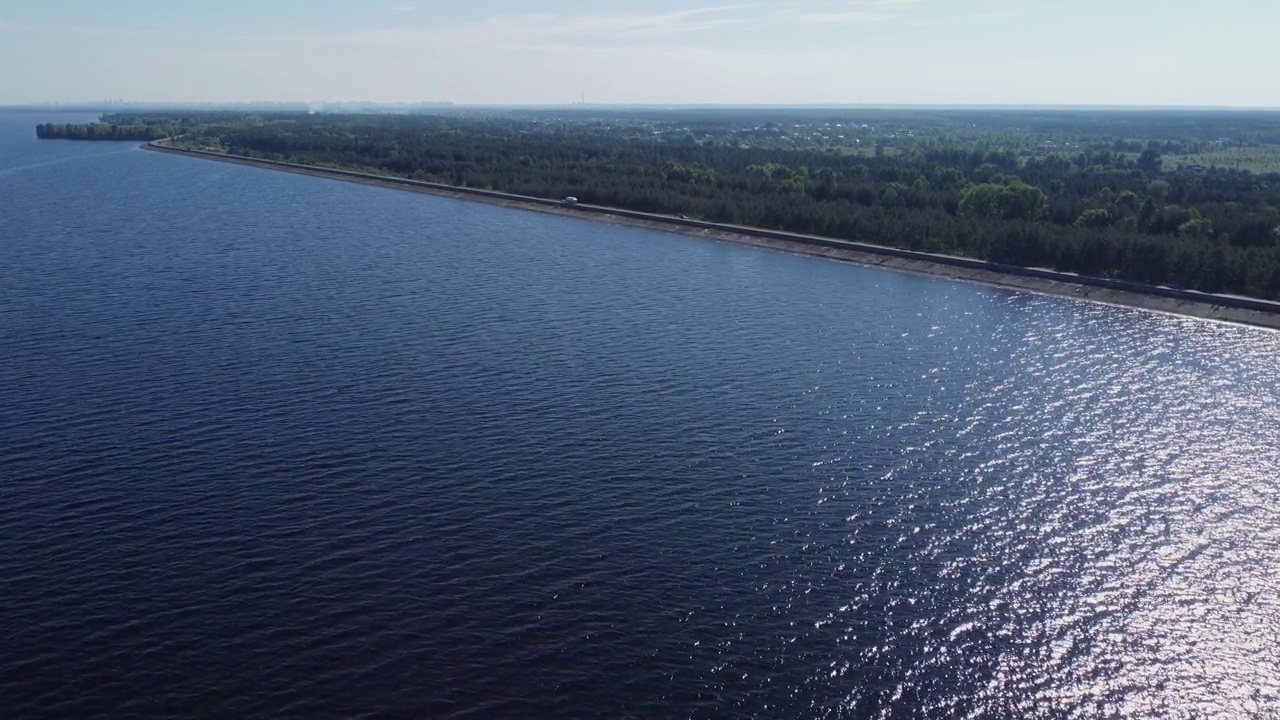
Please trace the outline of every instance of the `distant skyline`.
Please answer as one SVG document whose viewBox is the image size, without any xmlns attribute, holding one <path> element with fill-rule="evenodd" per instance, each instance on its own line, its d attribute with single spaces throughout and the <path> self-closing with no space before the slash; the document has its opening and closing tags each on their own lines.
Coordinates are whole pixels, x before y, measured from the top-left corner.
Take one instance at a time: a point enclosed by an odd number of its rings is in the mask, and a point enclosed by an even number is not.
<svg viewBox="0 0 1280 720">
<path fill-rule="evenodd" d="M 594 0 L 460 0 L 361 2 L 346 0 L 230 0 L 198 5 L 168 1 L 0 0 L 0 104 L 135 102 L 360 101 L 391 103 L 446 101 L 462 104 L 570 104 L 582 97 L 595 104 L 978 104 L 1280 107 L 1280 84 L 1274 80 L 1280 48 L 1271 37 L 1280 23 L 1280 3 L 1260 0 L 1051 0 L 1035 3 L 1006 0 L 798 0 L 786 3 L 750 3 Z"/>
</svg>

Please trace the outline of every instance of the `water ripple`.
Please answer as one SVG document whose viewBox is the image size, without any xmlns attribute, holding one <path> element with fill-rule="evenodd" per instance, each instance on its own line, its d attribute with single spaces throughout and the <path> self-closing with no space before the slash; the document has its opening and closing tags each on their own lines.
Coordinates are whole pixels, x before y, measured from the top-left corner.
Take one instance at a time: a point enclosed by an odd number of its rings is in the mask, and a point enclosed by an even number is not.
<svg viewBox="0 0 1280 720">
<path fill-rule="evenodd" d="M 8 717 L 298 716 L 303 717 L 670 717 L 1271 718 L 1280 705 L 1280 370 L 1280 334 L 896 274 L 669 236 L 145 153 L 96 154 L 88 145 L 23 143 L 0 131 L 11 171 L 0 228 L 0 588 L 0 687 Z"/>
</svg>

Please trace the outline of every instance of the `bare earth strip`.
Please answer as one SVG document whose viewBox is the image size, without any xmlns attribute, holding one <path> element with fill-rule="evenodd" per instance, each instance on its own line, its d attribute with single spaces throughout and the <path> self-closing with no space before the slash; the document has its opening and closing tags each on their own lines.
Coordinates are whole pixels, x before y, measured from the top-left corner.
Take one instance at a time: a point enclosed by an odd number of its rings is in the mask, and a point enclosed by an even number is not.
<svg viewBox="0 0 1280 720">
<path fill-rule="evenodd" d="M 1089 278 L 1035 268 L 1014 268 L 979 261 L 785 232 L 720 224 L 588 205 L 562 207 L 558 201 L 360 173 L 183 149 L 148 142 L 143 147 L 148 150 L 252 166 L 394 189 L 490 203 L 497 205 L 685 235 L 953 279 L 1206 319 L 1280 329 L 1280 303 L 1253 299 L 1174 290 L 1100 278 Z"/>
</svg>

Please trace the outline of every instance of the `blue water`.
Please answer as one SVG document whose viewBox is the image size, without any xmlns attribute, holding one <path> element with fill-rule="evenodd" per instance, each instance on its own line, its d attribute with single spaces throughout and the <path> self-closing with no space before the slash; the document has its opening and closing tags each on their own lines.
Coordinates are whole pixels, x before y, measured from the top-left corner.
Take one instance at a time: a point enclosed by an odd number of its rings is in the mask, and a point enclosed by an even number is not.
<svg viewBox="0 0 1280 720">
<path fill-rule="evenodd" d="M 62 117 L 0 114 L 0 695 L 4 717 L 308 717 L 1273 718 L 1280 707 L 1280 333 L 1019 293 L 589 222 L 139 151 L 131 145 L 35 141 L 33 124 Z"/>
</svg>

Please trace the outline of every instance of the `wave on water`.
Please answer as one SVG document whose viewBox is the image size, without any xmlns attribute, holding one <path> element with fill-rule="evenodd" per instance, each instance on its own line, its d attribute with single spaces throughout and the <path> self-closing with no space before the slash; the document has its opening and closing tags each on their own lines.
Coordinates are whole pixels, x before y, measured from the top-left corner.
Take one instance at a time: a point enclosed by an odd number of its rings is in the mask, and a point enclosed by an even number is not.
<svg viewBox="0 0 1280 720">
<path fill-rule="evenodd" d="M 422 717 L 1229 718 L 1273 719 L 1280 700 L 1280 333 L 898 273 L 504 208 L 149 153 L 27 143 L 25 152 L 84 152 L 22 163 L 22 182 L 6 183 L 0 218 L 0 690 L 5 717 Z"/>
</svg>

